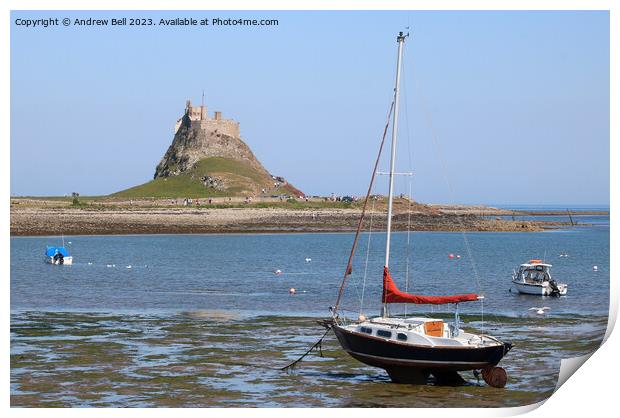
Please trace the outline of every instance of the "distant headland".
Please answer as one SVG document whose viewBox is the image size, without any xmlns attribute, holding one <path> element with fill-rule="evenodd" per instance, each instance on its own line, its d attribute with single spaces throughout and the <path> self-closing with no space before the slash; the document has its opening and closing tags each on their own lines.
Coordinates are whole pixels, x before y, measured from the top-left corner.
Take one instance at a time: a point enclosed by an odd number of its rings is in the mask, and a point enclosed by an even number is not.
<svg viewBox="0 0 620 418">
<path fill-rule="evenodd" d="M 177 120 L 174 129 L 174 136 L 171 144 L 156 168 L 152 181 L 113 194 L 112 197 L 129 198 L 188 198 L 231 197 L 265 195 L 287 195 L 299 197 L 305 194 L 288 182 L 283 176 L 270 174 L 256 157 L 248 146 L 241 138 L 239 121 L 222 118 L 222 112 L 216 110 L 211 118 L 204 102 L 199 106 L 193 106 L 190 100 L 187 100 L 183 116 Z"/>
<path fill-rule="evenodd" d="M 10 235 L 56 235 L 171 233 L 347 232 L 356 228 L 361 211 L 361 198 L 353 196 L 307 196 L 281 176 L 269 173 L 241 138 L 239 121 L 224 118 L 219 110 L 210 117 L 203 99 L 201 106 L 195 106 L 187 99 L 184 113 L 175 123 L 172 143 L 156 167 L 151 181 L 107 196 L 84 197 L 77 193 L 63 197 L 11 197 Z M 422 204 L 400 197 L 394 201 L 394 230 L 443 231 L 513 231 L 526 232 L 574 225 L 569 213 L 565 221 L 550 222 L 542 220 L 527 219 L 528 213 L 480 206 Z M 385 221 L 386 198 L 382 196 L 374 196 L 374 228 L 380 229 Z"/>
</svg>

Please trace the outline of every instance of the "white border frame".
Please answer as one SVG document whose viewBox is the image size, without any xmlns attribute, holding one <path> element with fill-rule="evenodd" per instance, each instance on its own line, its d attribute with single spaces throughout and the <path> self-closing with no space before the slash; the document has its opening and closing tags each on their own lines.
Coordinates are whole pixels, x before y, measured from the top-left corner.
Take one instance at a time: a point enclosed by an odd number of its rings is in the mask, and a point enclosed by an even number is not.
<svg viewBox="0 0 620 418">
<path fill-rule="evenodd" d="M 53 2 L 40 0 L 24 1 L 8 0 L 3 2 L 0 36 L 0 43 L 5 64 L 0 67 L 4 96 L 0 106 L 0 123 L 3 151 L 0 155 L 3 181 L 1 185 L 4 197 L 10 197 L 10 45 L 10 10 L 347 10 L 597 10 L 610 10 L 610 163 L 611 189 L 610 201 L 612 220 L 618 200 L 618 167 L 613 163 L 618 163 L 618 119 L 612 115 L 619 115 L 618 107 L 619 43 L 619 2 L 611 0 L 508 0 L 502 1 L 494 0 L 416 0 L 356 1 L 302 0 L 298 1 L 264 0 L 259 3 L 249 0 L 212 1 L 184 0 L 171 1 L 155 0 L 147 2 L 136 0 L 94 0 L 86 3 L 74 0 L 61 0 Z M 612 334 L 618 310 L 618 282 L 615 265 L 610 262 L 610 315 L 605 344 L 553 395 L 545 402 L 524 407 L 491 409 L 393 409 L 388 413 L 409 417 L 413 414 L 432 414 L 437 417 L 468 416 L 474 417 L 515 415 L 531 411 L 531 416 L 573 416 L 607 414 L 615 405 L 615 378 L 620 368 L 614 352 L 620 352 L 617 333 Z M 86 414 L 93 417 L 112 413 L 117 416 L 133 416 L 143 414 L 156 417 L 177 415 L 180 411 L 173 409 L 62 409 L 10 409 L 10 365 L 8 361 L 10 350 L 10 300 L 10 267 L 5 264 L 2 283 L 5 314 L 2 323 L 2 347 L 5 354 L 4 378 L 2 382 L 3 403 L 9 414 L 16 416 L 70 416 Z M 289 414 L 289 409 L 209 409 L 208 413 L 226 417 L 235 417 L 243 415 L 285 416 Z M 6 239 L 1 242 L 5 254 L 10 251 L 9 204 L 8 198 L 3 207 L 2 226 Z M 617 228 L 613 219 L 611 223 L 610 261 L 619 258 Z M 300 418 L 314 416 L 318 412 L 313 408 L 295 408 L 292 412 Z M 321 410 L 320 414 L 364 413 L 365 409 Z M 205 414 L 202 410 L 183 409 L 181 413 L 197 416 Z"/>
</svg>

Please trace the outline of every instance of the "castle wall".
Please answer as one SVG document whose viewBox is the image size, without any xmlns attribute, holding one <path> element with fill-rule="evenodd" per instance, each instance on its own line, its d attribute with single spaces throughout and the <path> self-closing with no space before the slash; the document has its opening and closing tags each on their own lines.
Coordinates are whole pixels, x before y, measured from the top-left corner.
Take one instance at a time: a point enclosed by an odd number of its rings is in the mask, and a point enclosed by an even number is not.
<svg viewBox="0 0 620 418">
<path fill-rule="evenodd" d="M 238 138 L 240 137 L 240 132 L 239 123 L 233 120 L 225 119 L 208 119 L 210 120 L 205 120 L 193 122 L 199 124 L 201 128 L 205 130 L 209 133 L 226 135 Z"/>
<path fill-rule="evenodd" d="M 220 111 L 214 112 L 214 118 L 212 119 L 208 117 L 206 106 L 192 106 L 191 102 L 189 99 L 186 103 L 185 115 L 189 118 L 192 128 L 199 128 L 205 130 L 208 135 L 213 134 L 219 134 L 226 135 L 238 138 L 240 137 L 239 123 L 233 120 L 227 119 L 222 119 L 222 115 Z M 180 118 L 176 123 L 174 129 L 175 134 L 177 133 L 183 122 L 183 118 Z"/>
<path fill-rule="evenodd" d="M 191 121 L 196 121 L 203 119 L 206 119 L 207 111 L 206 106 L 200 106 L 196 107 L 190 106 L 187 110 L 188 115 Z"/>
</svg>

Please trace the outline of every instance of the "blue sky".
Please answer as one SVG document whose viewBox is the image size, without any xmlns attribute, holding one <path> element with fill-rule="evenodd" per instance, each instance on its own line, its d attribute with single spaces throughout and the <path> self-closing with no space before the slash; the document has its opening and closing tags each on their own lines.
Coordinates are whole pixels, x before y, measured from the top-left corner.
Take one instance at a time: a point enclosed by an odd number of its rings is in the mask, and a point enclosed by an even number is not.
<svg viewBox="0 0 620 418">
<path fill-rule="evenodd" d="M 393 89 L 397 32 L 410 25 L 412 36 L 406 42 L 402 91 L 398 170 L 414 170 L 413 198 L 425 202 L 520 204 L 609 204 L 609 13 L 582 11 L 516 12 L 441 11 L 433 12 L 91 12 L 12 12 L 11 18 L 75 17 L 240 17 L 280 19 L 277 27 L 81 27 L 25 28 L 11 25 L 11 193 L 15 195 L 61 195 L 76 191 L 84 195 L 108 194 L 152 179 L 155 167 L 172 141 L 174 122 L 182 114 L 186 98 L 197 103 L 204 88 L 209 112 L 217 110 L 241 123 L 241 135 L 270 172 L 284 176 L 308 194 L 364 194 Z M 396 192 L 407 192 L 406 180 L 398 179 Z M 386 178 L 380 178 L 377 192 L 386 192 Z"/>
</svg>

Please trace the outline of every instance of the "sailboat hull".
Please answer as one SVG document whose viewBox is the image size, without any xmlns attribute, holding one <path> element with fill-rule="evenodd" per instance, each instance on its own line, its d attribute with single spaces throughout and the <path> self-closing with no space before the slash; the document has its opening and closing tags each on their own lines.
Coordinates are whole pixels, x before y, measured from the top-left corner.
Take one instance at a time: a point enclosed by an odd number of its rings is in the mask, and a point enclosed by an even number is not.
<svg viewBox="0 0 620 418">
<path fill-rule="evenodd" d="M 409 374 L 413 380 L 430 375 L 445 375 L 450 372 L 482 369 L 496 365 L 511 348 L 510 344 L 504 343 L 488 346 L 456 346 L 452 347 L 420 346 L 399 343 L 381 338 L 361 335 L 334 324 L 333 329 L 343 349 L 354 358 L 368 365 L 385 369 L 394 381 L 406 381 Z"/>
</svg>

